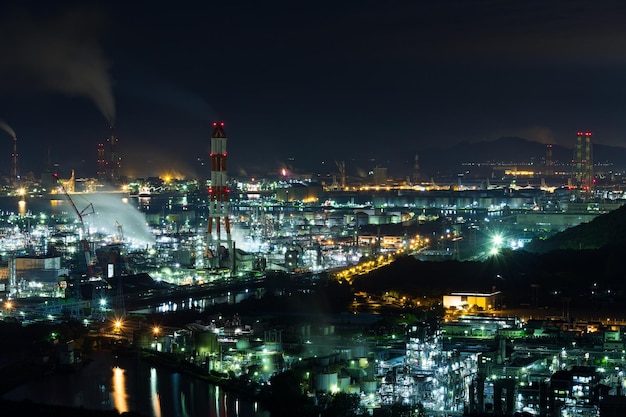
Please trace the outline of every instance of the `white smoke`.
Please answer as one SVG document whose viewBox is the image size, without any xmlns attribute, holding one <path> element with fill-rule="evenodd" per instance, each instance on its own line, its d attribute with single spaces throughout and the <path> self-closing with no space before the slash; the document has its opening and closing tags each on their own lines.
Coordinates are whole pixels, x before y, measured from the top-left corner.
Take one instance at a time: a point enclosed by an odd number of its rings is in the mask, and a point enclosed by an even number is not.
<svg viewBox="0 0 626 417">
<path fill-rule="evenodd" d="M 115 116 L 115 105 L 108 70 L 109 66 L 99 42 L 100 28 L 102 24 L 102 15 L 99 10 L 84 8 L 77 8 L 50 18 L 36 18 L 24 15 L 16 16 L 0 24 L 0 50 L 4 51 L 0 64 L 0 78 L 4 88 L 24 89 L 31 88 L 38 90 L 54 92 L 91 99 L 110 124 L 114 126 Z"/>
<path fill-rule="evenodd" d="M 257 253 L 261 251 L 261 246 L 263 242 L 252 238 L 247 230 L 245 230 L 236 223 L 231 226 L 231 239 L 235 242 L 236 248 L 249 253 Z"/>
<path fill-rule="evenodd" d="M 15 139 L 16 138 L 16 134 L 15 132 L 5 121 L 1 120 L 0 121 L 0 129 L 1 129 L 8 133 L 11 137 Z"/>
<path fill-rule="evenodd" d="M 85 222 L 89 224 L 90 228 L 106 234 L 115 236 L 120 234 L 120 228 L 123 235 L 124 241 L 132 246 L 139 247 L 151 246 L 155 243 L 153 234 L 147 224 L 145 214 L 136 208 L 132 204 L 126 203 L 121 194 L 113 194 L 100 193 L 89 195 L 89 199 L 93 206 L 95 213 L 85 218 Z"/>
</svg>

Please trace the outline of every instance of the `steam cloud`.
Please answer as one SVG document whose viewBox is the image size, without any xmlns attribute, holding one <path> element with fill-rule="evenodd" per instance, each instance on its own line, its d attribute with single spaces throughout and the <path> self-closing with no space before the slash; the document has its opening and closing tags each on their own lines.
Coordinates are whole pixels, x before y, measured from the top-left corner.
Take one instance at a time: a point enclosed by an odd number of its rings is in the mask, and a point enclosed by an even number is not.
<svg viewBox="0 0 626 417">
<path fill-rule="evenodd" d="M 103 20 L 100 12 L 94 9 L 78 8 L 58 15 L 50 19 L 37 18 L 21 15 L 0 24 L 0 48 L 3 52 L 3 58 L 0 62 L 0 77 L 5 87 L 10 85 L 14 88 L 31 88 L 87 98 L 93 102 L 111 125 L 115 123 L 115 106 L 108 69 L 109 65 L 99 44 L 98 39 Z"/>
<path fill-rule="evenodd" d="M 2 120 L 0 120 L 0 129 L 4 130 L 6 132 L 14 139 L 16 138 L 16 134 L 14 130 L 5 122 Z"/>
<path fill-rule="evenodd" d="M 144 214 L 130 204 L 124 202 L 120 195 L 106 194 L 93 194 L 88 197 L 95 209 L 95 214 L 86 219 L 91 226 L 102 232 L 112 235 L 117 234 L 116 225 L 118 224 L 122 225 L 125 240 L 134 246 L 149 246 L 154 244 L 154 238 L 149 228 L 146 223 L 146 218 Z"/>
</svg>

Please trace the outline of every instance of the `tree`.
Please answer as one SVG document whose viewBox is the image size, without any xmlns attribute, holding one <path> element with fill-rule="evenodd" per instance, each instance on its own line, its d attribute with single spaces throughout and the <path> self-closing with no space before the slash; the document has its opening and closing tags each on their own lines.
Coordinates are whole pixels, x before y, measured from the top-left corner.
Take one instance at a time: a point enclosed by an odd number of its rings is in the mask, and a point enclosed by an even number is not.
<svg viewBox="0 0 626 417">
<path fill-rule="evenodd" d="M 358 394 L 351 394 L 339 392 L 332 395 L 326 409 L 322 413 L 322 417 L 354 417 L 359 415 L 360 405 L 360 399 Z"/>
<path fill-rule="evenodd" d="M 304 417 L 315 416 L 312 400 L 308 396 L 302 392 L 301 385 L 302 378 L 300 374 L 293 370 L 289 370 L 270 377 L 270 391 L 266 398 L 266 406 L 273 417 L 280 417 L 284 416 L 293 417 Z"/>
</svg>

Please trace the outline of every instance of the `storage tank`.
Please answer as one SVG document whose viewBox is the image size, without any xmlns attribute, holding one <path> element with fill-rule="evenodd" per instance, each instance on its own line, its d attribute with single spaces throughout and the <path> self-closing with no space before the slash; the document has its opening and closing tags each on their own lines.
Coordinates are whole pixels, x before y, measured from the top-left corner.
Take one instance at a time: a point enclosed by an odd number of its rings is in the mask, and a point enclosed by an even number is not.
<svg viewBox="0 0 626 417">
<path fill-rule="evenodd" d="M 319 391 L 326 391 L 330 392 L 335 390 L 338 386 L 338 376 L 336 372 L 332 373 L 321 373 L 317 375 L 316 382 L 316 389 Z"/>
<path fill-rule="evenodd" d="M 353 346 L 352 350 L 353 358 L 357 358 L 366 357 L 367 355 L 367 347 L 364 345 L 356 345 L 358 346 Z"/>
<path fill-rule="evenodd" d="M 368 394 L 377 392 L 377 382 L 375 381 L 362 381 L 361 384 L 361 389 L 364 393 Z"/>
<path fill-rule="evenodd" d="M 339 390 L 342 392 L 348 392 L 349 390 L 351 378 L 348 376 L 344 377 L 339 378 L 338 383 Z"/>
<path fill-rule="evenodd" d="M 352 349 L 346 348 L 342 348 L 340 351 L 340 359 L 346 361 L 352 359 Z"/>
</svg>

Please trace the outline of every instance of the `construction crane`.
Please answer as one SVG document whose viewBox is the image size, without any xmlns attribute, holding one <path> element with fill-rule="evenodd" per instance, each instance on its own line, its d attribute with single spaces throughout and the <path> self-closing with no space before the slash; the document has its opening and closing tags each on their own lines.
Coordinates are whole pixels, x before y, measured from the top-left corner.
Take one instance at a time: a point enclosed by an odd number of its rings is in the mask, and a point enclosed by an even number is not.
<svg viewBox="0 0 626 417">
<path fill-rule="evenodd" d="M 81 226 L 82 236 L 81 243 L 89 277 L 93 277 L 94 275 L 93 265 L 89 241 L 87 238 L 89 233 L 88 229 L 85 225 L 83 217 L 88 214 L 93 214 L 94 212 L 93 204 L 91 203 L 81 211 L 79 211 L 64 185 L 58 174 L 54 173 L 53 176 L 57 181 L 60 187 L 78 218 Z"/>
<path fill-rule="evenodd" d="M 120 242 L 124 242 L 123 225 L 121 224 L 116 220 L 115 222 L 117 231 L 117 237 Z"/>
</svg>

